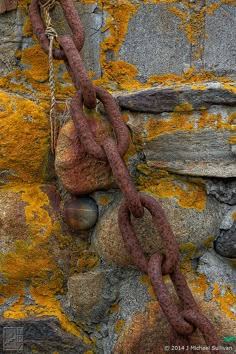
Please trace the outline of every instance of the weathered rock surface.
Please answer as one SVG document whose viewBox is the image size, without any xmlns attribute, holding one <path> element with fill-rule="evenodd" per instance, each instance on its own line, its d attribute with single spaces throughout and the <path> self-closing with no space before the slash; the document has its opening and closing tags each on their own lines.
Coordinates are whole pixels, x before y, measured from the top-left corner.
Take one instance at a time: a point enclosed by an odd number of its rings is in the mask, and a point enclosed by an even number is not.
<svg viewBox="0 0 236 354">
<path fill-rule="evenodd" d="M 54 179 L 50 150 L 49 127 L 50 90 L 48 80 L 48 58 L 33 34 L 28 15 L 28 0 L 19 1 L 17 11 L 10 11 L 16 1 L 0 1 L 0 35 L 1 39 L 0 62 L 0 106 L 1 130 L 0 177 L 3 188 L 0 193 L 0 340 L 2 342 L 2 327 L 24 327 L 24 352 L 54 353 L 142 354 L 147 352 L 151 354 L 164 353 L 163 346 L 168 343 L 168 325 L 156 300 L 149 280 L 134 267 L 124 267 L 131 264 L 117 226 L 117 213 L 120 195 L 115 189 L 105 192 L 100 190 L 114 185 L 109 169 L 85 156 L 84 165 L 78 157 L 81 147 L 67 124 L 61 131 L 64 141 L 59 143 L 56 165 L 62 181 L 67 189 L 74 193 L 92 191 L 98 204 L 101 218 L 94 232 L 92 245 L 78 237 L 60 221 L 60 198 L 54 186 L 45 184 Z M 236 202 L 234 181 L 207 186 L 208 197 L 202 180 L 176 174 L 235 178 L 235 87 L 229 79 L 235 74 L 234 5 L 232 0 L 161 1 L 157 0 L 104 0 L 74 1 L 86 31 L 86 39 L 82 54 L 89 76 L 97 80 L 95 84 L 107 87 L 111 90 L 140 90 L 132 93 L 117 94 L 121 107 L 130 111 L 123 112 L 123 119 L 129 126 L 134 141 L 127 158 L 131 172 L 139 188 L 158 197 L 164 208 L 179 242 L 181 258 L 180 264 L 200 308 L 213 322 L 220 338 L 235 336 L 235 298 L 233 292 L 235 259 L 217 256 L 213 250 L 207 251 L 217 235 L 216 245 L 228 257 L 232 256 L 234 236 L 236 232 L 233 208 Z M 69 117 L 68 100 L 75 93 L 62 61 L 54 61 L 56 85 L 57 116 L 63 124 Z M 153 227 L 148 212 L 143 221 L 134 222 L 147 256 L 161 249 L 158 233 Z M 60 35 L 70 31 L 58 3 L 52 13 L 53 24 Z M 203 343 L 198 334 L 192 339 L 198 345 Z M 71 199 L 58 182 L 63 197 Z M 221 78 L 214 74 L 231 76 Z M 94 245 L 101 258 L 94 251 Z"/>
<path fill-rule="evenodd" d="M 43 317 L 39 318 L 35 317 L 29 317 L 29 318 L 17 320 L 4 318 L 0 319 L 0 340 L 3 344 L 3 331 L 6 331 L 6 327 L 11 327 L 13 330 L 18 328 L 22 329 L 20 337 L 22 343 L 22 347 L 14 347 L 14 343 L 11 341 L 5 344 L 6 351 L 15 351 L 22 352 L 26 354 L 37 353 L 43 353 L 48 354 L 54 352 L 62 352 L 68 354 L 83 353 L 87 350 L 92 349 L 92 345 L 85 344 L 82 338 L 79 338 L 63 330 L 57 318 L 55 317 Z M 15 338 L 14 331 L 9 338 Z M 13 347 L 9 347 L 9 343 L 13 345 Z M 21 343 L 19 341 L 16 345 Z"/>
<path fill-rule="evenodd" d="M 236 180 L 223 180 L 223 181 L 215 179 L 208 179 L 205 181 L 207 190 L 207 194 L 212 195 L 218 200 L 223 203 L 227 204 L 232 205 L 236 204 Z"/>
<path fill-rule="evenodd" d="M 191 46 L 183 32 L 179 28 L 180 21 L 173 12 L 169 11 L 169 4 L 154 4 L 148 3 L 144 4 L 139 0 L 139 7 L 136 13 L 129 22 L 129 28 L 124 43 L 120 48 L 119 59 L 126 61 L 136 66 L 139 72 L 139 76 L 143 80 L 147 79 L 150 75 L 161 74 L 171 71 L 177 74 L 181 73 L 190 66 L 191 50 Z M 182 7 L 175 3 L 177 10 Z"/>
<path fill-rule="evenodd" d="M 66 190 L 73 194 L 86 194 L 101 189 L 108 189 L 114 182 L 111 170 L 108 163 L 96 159 L 86 153 L 83 146 L 76 135 L 74 125 L 72 121 L 69 121 L 61 130 L 58 140 L 56 152 L 56 159 L 55 164 L 56 172 L 62 184 Z M 93 126 L 95 132 L 96 126 Z"/>
<path fill-rule="evenodd" d="M 0 247 L 1 253 L 6 253 L 10 250 L 15 239 L 22 240 L 26 240 L 28 236 L 29 229 L 26 223 L 26 219 L 24 211 L 24 207 L 26 206 L 26 203 L 22 201 L 20 194 L 16 193 L 13 191 L 8 191 L 2 192 L 1 190 L 0 195 L 0 227 L 1 225 L 0 234 Z"/>
<path fill-rule="evenodd" d="M 216 254 L 214 250 L 210 250 L 200 257 L 198 266 L 197 271 L 206 275 L 210 284 L 218 283 L 216 284 L 222 285 L 231 286 L 236 295 L 236 269 L 232 268 L 231 264 L 227 260 L 220 256 L 221 255 Z"/>
<path fill-rule="evenodd" d="M 49 125 L 48 118 L 45 112 L 42 104 L 38 104 L 34 101 L 10 94 L 4 91 L 0 91 L 0 107 L 1 129 L 1 138 L 3 142 L 1 145 L 0 160 L 0 184 L 7 184 L 11 182 L 39 183 L 45 181 L 46 177 L 49 147 L 48 145 L 49 131 Z"/>
<path fill-rule="evenodd" d="M 165 112 L 158 114 L 127 113 L 130 117 L 128 123 L 136 139 L 142 140 L 143 150 L 146 160 L 148 166 L 166 170 L 180 174 L 196 176 L 236 177 L 236 160 L 231 148 L 231 139 L 235 138 L 235 131 L 234 119 L 235 115 L 233 107 L 213 105 L 207 110 L 192 111 L 192 106 L 187 103 L 177 107 L 173 112 Z"/>
<path fill-rule="evenodd" d="M 67 305 L 73 313 L 75 320 L 80 323 L 81 322 L 87 325 L 91 325 L 93 323 L 99 323 L 107 316 L 107 312 L 114 299 L 115 294 L 111 292 L 109 298 L 106 295 L 104 299 L 104 296 L 108 290 L 109 284 L 106 278 L 106 273 L 99 271 L 95 272 L 90 271 L 85 273 L 77 274 L 70 277 L 68 281 L 68 291 L 66 296 L 67 298 Z"/>
<path fill-rule="evenodd" d="M 222 216 L 222 212 L 219 207 L 219 203 L 212 198 L 207 199 L 206 205 L 203 211 L 198 211 L 194 209 L 189 209 L 181 208 L 175 198 L 156 198 L 161 204 L 171 225 L 179 245 L 191 244 L 193 250 L 199 248 L 211 237 L 214 237 L 218 232 Z M 116 202 L 105 212 L 98 223 L 94 233 L 93 242 L 97 252 L 105 261 L 123 266 L 133 264 L 123 242 L 123 239 L 116 221 L 118 216 L 119 203 Z M 150 214 L 145 210 L 145 217 L 141 220 L 132 220 L 137 234 L 146 255 L 150 255 L 162 250 L 161 242 L 158 234 L 158 230 L 154 228 Z"/>
<path fill-rule="evenodd" d="M 214 82 L 210 82 L 201 85 L 198 90 L 198 85 L 182 85 L 162 88 L 158 87 L 129 93 L 120 93 L 116 95 L 118 101 L 121 108 L 133 111 L 152 113 L 172 112 L 175 111 L 178 105 L 177 112 L 186 111 L 203 110 L 208 108 L 213 105 L 222 105 L 231 106 L 236 105 L 236 93 L 224 87 L 224 84 Z"/>
<path fill-rule="evenodd" d="M 103 339 L 103 347 L 105 352 L 124 353 L 128 354 L 137 353 L 166 353 L 164 346 L 168 345 L 169 339 L 169 325 L 157 301 L 148 277 L 136 272 L 131 271 L 126 273 L 119 285 L 119 301 L 112 306 L 110 313 L 108 325 L 108 337 Z M 199 307 L 203 314 L 210 318 L 219 336 L 220 345 L 224 346 L 229 345 L 223 340 L 223 336 L 228 337 L 230 333 L 235 334 L 233 308 L 233 297 L 228 293 L 225 299 L 225 306 L 223 311 L 220 303 L 224 301 L 223 288 L 221 296 L 220 290 L 221 284 L 218 289 L 216 284 L 213 288 L 212 301 L 204 300 L 203 297 L 204 289 L 209 289 L 211 285 L 207 283 L 202 275 L 197 273 L 193 275 L 187 280 L 195 299 Z M 192 345 L 205 345 L 204 340 L 199 331 L 193 334 L 191 341 Z M 174 302 L 178 302 L 175 291 L 169 280 L 166 278 L 165 283 L 169 291 Z M 236 345 L 232 342 L 232 349 Z"/>
<path fill-rule="evenodd" d="M 235 36 L 235 32 L 230 29 L 236 28 L 236 10 L 232 2 L 232 4 L 223 1 L 207 0 L 206 3 L 209 6 L 213 6 L 222 3 L 222 6 L 218 8 L 211 14 L 206 15 L 205 24 L 205 32 L 207 35 L 207 40 L 205 41 L 203 58 L 204 56 L 205 66 L 206 70 L 210 70 L 215 72 L 219 75 L 224 75 L 235 74 L 235 60 L 234 58 L 236 49 L 236 45 L 234 40 Z"/>
<path fill-rule="evenodd" d="M 216 240 L 215 243 L 215 248 L 216 252 L 225 257 L 234 258 L 236 258 L 236 206 L 230 208 L 230 209 L 224 217 L 220 226 L 220 230 L 219 235 Z"/>
<path fill-rule="evenodd" d="M 2 189 L 0 193 L 0 221 L 1 225 L 0 252 L 0 313 L 7 318 L 12 316 L 16 319 L 29 316 L 46 315 L 55 315 L 66 324 L 68 320 L 62 313 L 59 301 L 56 296 L 64 292 L 64 282 L 77 262 L 79 253 L 79 240 L 76 240 L 61 228 L 59 215 L 60 197 L 55 187 L 51 185 L 22 185 Z"/>
</svg>

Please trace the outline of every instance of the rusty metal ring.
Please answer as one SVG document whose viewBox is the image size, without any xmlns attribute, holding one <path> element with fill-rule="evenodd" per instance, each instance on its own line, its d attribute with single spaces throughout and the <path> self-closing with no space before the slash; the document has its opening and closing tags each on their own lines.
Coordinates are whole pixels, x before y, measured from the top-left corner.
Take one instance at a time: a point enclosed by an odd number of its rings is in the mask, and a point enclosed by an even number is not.
<svg viewBox="0 0 236 354">
<path fill-rule="evenodd" d="M 81 141 L 88 154 L 90 154 L 96 158 L 103 161 L 107 161 L 107 157 L 102 146 L 98 145 L 95 141 L 92 133 L 89 128 L 83 108 L 83 104 L 84 100 L 83 95 L 79 90 L 74 96 L 71 102 L 71 114 L 76 128 Z M 128 129 L 122 119 L 120 114 L 119 107 L 117 103 L 111 94 L 107 93 L 104 89 L 95 86 L 96 96 L 104 105 L 105 110 L 111 123 L 114 130 L 117 141 L 117 148 L 120 156 L 123 156 L 126 152 L 129 146 L 130 137 Z"/>
<path fill-rule="evenodd" d="M 144 213 L 144 209 L 140 199 L 140 195 L 137 190 L 134 184 L 125 164 L 119 153 L 117 145 L 114 140 L 110 137 L 106 137 L 103 145 L 108 161 L 113 173 L 115 179 L 124 196 L 126 204 L 131 213 L 137 218 L 143 217 Z"/>
<path fill-rule="evenodd" d="M 94 140 L 94 137 L 92 131 L 91 131 L 86 118 L 83 108 L 83 97 L 81 92 L 77 90 L 77 92 L 72 99 L 70 109 L 72 118 L 80 140 L 87 153 L 98 159 L 103 161 L 107 161 L 107 157 L 105 153 L 103 148 Z"/>
<path fill-rule="evenodd" d="M 177 294 L 182 304 L 184 309 L 187 310 L 191 309 L 192 310 L 198 311 L 198 306 L 194 298 L 182 273 L 178 267 L 177 265 L 172 273 L 170 273 L 170 277 L 175 288 Z"/>
<path fill-rule="evenodd" d="M 160 232 L 160 236 L 164 245 L 165 253 L 165 260 L 162 266 L 162 273 L 163 275 L 171 273 L 175 268 L 178 263 L 179 256 L 178 245 L 167 219 L 164 212 L 162 208 L 156 200 L 150 196 L 140 193 L 139 196 L 142 205 L 151 213 L 154 225 Z M 130 211 L 126 203 L 124 201 L 120 207 L 118 219 L 121 232 L 125 243 L 130 253 L 135 264 L 143 271 L 147 273 L 148 269 L 147 265 L 148 262 L 143 252 L 130 220 Z"/>
<path fill-rule="evenodd" d="M 201 313 L 199 311 L 189 310 L 183 310 L 181 313 L 182 317 L 185 319 L 194 326 L 199 329 L 201 333 L 202 333 L 206 343 L 210 348 L 214 347 L 218 347 L 218 338 L 214 328 L 210 321 Z M 211 353 L 215 353 L 215 350 L 211 350 L 210 349 Z M 222 354 L 222 352 L 218 351 L 216 351 L 220 354 Z"/>
<path fill-rule="evenodd" d="M 80 52 L 84 45 L 85 39 L 85 34 L 84 29 L 81 22 L 78 14 L 75 7 L 72 2 L 73 1 L 63 0 L 58 0 L 61 6 L 65 16 L 73 35 L 73 40 L 76 47 L 79 52 Z"/>
<path fill-rule="evenodd" d="M 118 103 L 117 102 L 113 96 L 107 91 L 101 87 L 95 86 L 96 94 L 98 99 L 100 100 L 104 107 L 106 115 L 108 116 L 109 121 L 111 124 L 115 134 L 115 136 L 117 140 L 117 145 L 118 151 L 121 157 L 125 156 L 124 155 L 127 151 L 129 147 L 130 143 L 130 134 L 128 129 L 126 125 L 122 119 Z"/>
<path fill-rule="evenodd" d="M 190 348 L 191 343 L 190 340 L 190 336 L 181 335 L 175 331 L 174 327 L 171 326 L 170 334 L 169 339 L 169 346 L 176 346 L 179 348 L 178 352 L 183 352 L 186 354 L 191 354 L 193 350 L 189 350 L 186 348 Z M 181 349 L 182 348 L 184 349 Z"/>
<path fill-rule="evenodd" d="M 148 273 L 158 300 L 163 311 L 165 315 L 169 322 L 176 332 L 182 335 L 187 336 L 193 333 L 195 329 L 192 325 L 185 320 L 175 303 L 171 300 L 170 294 L 163 280 L 162 275 L 163 274 L 162 269 L 163 256 L 159 254 L 154 254 L 150 259 L 148 266 Z"/>
</svg>

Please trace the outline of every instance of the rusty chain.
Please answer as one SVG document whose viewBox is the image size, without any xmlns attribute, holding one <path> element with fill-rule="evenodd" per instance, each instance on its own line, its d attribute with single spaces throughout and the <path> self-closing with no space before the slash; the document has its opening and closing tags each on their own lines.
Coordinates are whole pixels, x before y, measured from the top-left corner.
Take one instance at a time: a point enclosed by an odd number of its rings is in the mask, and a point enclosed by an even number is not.
<svg viewBox="0 0 236 354">
<path fill-rule="evenodd" d="M 200 311 L 185 280 L 179 268 L 179 256 L 178 245 L 164 212 L 159 203 L 153 198 L 137 191 L 122 158 L 126 152 L 129 146 L 130 137 L 128 129 L 121 117 L 119 106 L 111 94 L 102 88 L 94 86 L 88 76 L 80 54 L 84 44 L 85 38 L 84 30 L 77 12 L 71 0 L 58 0 L 72 33 L 72 37 L 68 35 L 57 36 L 61 48 L 53 48 L 52 52 L 54 59 L 63 60 L 74 85 L 77 91 L 71 102 L 71 113 L 75 128 L 81 142 L 88 153 L 98 159 L 109 163 L 116 181 L 123 194 L 124 198 L 119 210 L 118 221 L 119 227 L 125 244 L 135 265 L 143 272 L 148 274 L 161 307 L 171 327 L 170 334 L 170 345 L 178 346 L 178 353 L 183 348 L 190 346 L 191 335 L 198 329 L 202 334 L 206 343 L 210 348 L 219 346 L 216 333 L 212 324 Z M 165 250 L 165 254 L 155 254 L 148 260 L 145 255 L 131 223 L 131 215 L 137 218 L 143 218 L 145 208 L 149 211 L 152 217 L 154 226 L 159 230 L 161 239 Z M 112 126 L 115 139 L 109 136 L 105 137 L 101 145 L 97 144 L 87 122 L 83 107 L 91 109 L 96 107 L 97 99 L 102 103 Z M 45 52 L 49 53 L 50 43 L 45 32 L 45 26 L 41 16 L 40 8 L 49 0 L 32 0 L 29 10 L 33 30 Z M 172 301 L 170 294 L 163 280 L 162 275 L 169 275 L 181 303 L 181 309 Z M 183 351 L 191 354 L 192 350 L 183 349 Z"/>
</svg>

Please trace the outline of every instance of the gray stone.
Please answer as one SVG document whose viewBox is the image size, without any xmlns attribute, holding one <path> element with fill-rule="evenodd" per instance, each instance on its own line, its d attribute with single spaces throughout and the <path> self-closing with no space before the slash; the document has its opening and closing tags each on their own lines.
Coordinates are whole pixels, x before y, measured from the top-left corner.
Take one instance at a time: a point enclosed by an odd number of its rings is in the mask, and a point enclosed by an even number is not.
<svg viewBox="0 0 236 354">
<path fill-rule="evenodd" d="M 236 69 L 235 65 L 236 59 L 236 45 L 235 41 L 236 31 L 236 9 L 234 4 L 230 4 L 224 3 L 219 8 L 215 10 L 213 14 L 206 15 L 205 26 L 205 32 L 209 37 L 205 40 L 204 51 L 204 55 L 205 69 L 213 72 L 219 75 L 231 75 L 236 74 Z M 210 5 L 219 3 L 219 0 L 207 0 L 206 3 Z"/>
<path fill-rule="evenodd" d="M 214 252 L 214 250 L 208 250 L 199 260 L 199 264 L 197 268 L 198 272 L 206 275 L 210 283 L 216 283 L 222 285 L 231 286 L 236 293 L 236 269 L 232 268 L 228 262 L 222 257 Z"/>
<path fill-rule="evenodd" d="M 205 181 L 207 193 L 208 195 L 212 195 L 218 200 L 223 203 L 226 203 L 230 205 L 236 204 L 236 179 L 232 180 L 224 180 L 210 179 Z"/>
<path fill-rule="evenodd" d="M 119 53 L 119 59 L 130 63 L 136 66 L 139 71 L 139 77 L 143 82 L 151 75 L 156 75 L 171 72 L 179 75 L 191 65 L 190 54 L 191 46 L 185 35 L 179 28 L 180 19 L 168 10 L 169 4 L 155 4 L 139 2 L 140 6 L 137 12 L 130 21 L 127 35 Z M 178 3 L 174 6 L 179 8 Z"/>
<path fill-rule="evenodd" d="M 120 282 L 119 287 L 119 293 L 117 301 L 117 306 L 118 310 L 111 313 L 108 320 L 108 336 L 105 337 L 102 342 L 105 353 L 111 353 L 114 351 L 112 349 L 118 338 L 120 334 L 116 332 L 115 327 L 117 321 L 122 321 L 124 324 L 129 322 L 133 315 L 134 315 L 138 312 L 144 311 L 146 305 L 149 301 L 153 300 L 149 293 L 145 284 L 141 282 L 141 278 L 142 274 L 140 272 L 129 270 L 124 272 L 125 278 Z"/>
<path fill-rule="evenodd" d="M 19 328 L 23 328 L 23 353 L 26 354 L 37 353 L 41 353 L 50 354 L 57 351 L 60 353 L 70 354 L 81 353 L 81 354 L 88 350 L 92 349 L 92 346 L 86 345 L 83 340 L 73 335 L 62 330 L 59 321 L 54 317 L 43 317 L 39 318 L 33 317 L 29 317 L 29 318 L 18 320 L 2 318 L 0 320 L 0 342 L 3 343 L 3 329 L 7 327 Z"/>
<path fill-rule="evenodd" d="M 220 203 L 213 198 L 207 197 L 206 208 L 202 211 L 198 211 L 193 208 L 181 208 L 176 199 L 177 198 L 159 198 L 155 197 L 161 204 L 170 223 L 176 237 L 178 244 L 192 243 L 197 249 L 201 249 L 201 247 L 209 238 L 218 234 L 223 212 L 220 207 Z M 123 241 L 117 221 L 119 205 L 118 199 L 103 215 L 98 223 L 93 236 L 92 242 L 98 254 L 104 261 L 122 266 L 132 265 L 132 261 Z M 132 220 L 137 235 L 145 253 L 149 256 L 150 255 L 163 250 L 163 246 L 159 236 L 159 231 L 153 225 L 151 217 L 147 210 L 145 212 L 144 218 Z"/>
<path fill-rule="evenodd" d="M 162 168 L 175 173 L 197 176 L 228 177 L 236 177 L 236 160 L 228 142 L 229 138 L 233 136 L 233 132 L 226 130 L 221 130 L 206 129 L 206 130 L 195 132 L 179 132 L 164 134 L 146 143 L 144 150 L 147 161 L 151 165 L 157 168 Z"/>
<path fill-rule="evenodd" d="M 186 106 L 182 105 L 188 103 L 189 105 L 188 110 L 190 111 L 207 109 L 212 105 L 227 105 L 231 106 L 236 105 L 236 95 L 235 93 L 224 88 L 223 84 L 215 82 L 212 82 L 204 84 L 205 88 L 204 90 L 192 89 L 192 85 L 186 85 L 171 87 L 165 87 L 159 88 L 159 87 L 128 93 L 119 93 L 116 97 L 121 108 L 140 112 L 153 113 L 170 112 L 175 111 L 176 106 L 180 106 L 177 111 L 186 111 Z"/>
<path fill-rule="evenodd" d="M 76 322 L 81 323 L 86 323 L 86 325 L 90 325 L 93 323 L 98 323 L 102 321 L 105 317 L 108 309 L 111 304 L 115 299 L 116 293 L 112 291 L 112 287 L 110 288 L 108 284 L 108 280 L 106 278 L 106 273 L 103 271 L 91 271 L 86 273 L 76 274 L 69 278 L 68 283 L 67 303 L 66 306 L 69 306 L 73 313 L 74 318 Z"/>
<path fill-rule="evenodd" d="M 10 11 L 12 12 L 7 12 L 0 16 L 1 20 L 0 31 L 1 42 L 0 61 L 0 75 L 4 75 L 10 73 L 12 69 L 16 64 L 15 52 L 20 46 L 21 41 L 23 37 L 18 35 L 19 17 L 16 11 Z"/>
<path fill-rule="evenodd" d="M 236 206 L 233 206 L 224 217 L 220 226 L 220 232 L 215 242 L 215 248 L 216 252 L 225 257 L 234 258 L 236 258 Z"/>
</svg>

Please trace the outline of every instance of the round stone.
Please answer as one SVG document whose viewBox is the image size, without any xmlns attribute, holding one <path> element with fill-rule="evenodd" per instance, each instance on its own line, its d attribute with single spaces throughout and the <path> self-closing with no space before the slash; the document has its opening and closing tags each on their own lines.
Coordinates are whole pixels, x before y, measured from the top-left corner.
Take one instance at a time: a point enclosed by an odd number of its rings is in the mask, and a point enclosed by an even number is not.
<svg viewBox="0 0 236 354">
<path fill-rule="evenodd" d="M 68 224 L 70 228 L 76 231 L 83 230 L 88 230 L 92 228 L 96 224 L 98 217 L 98 208 L 96 202 L 91 198 L 85 197 L 76 199 L 65 202 L 64 206 L 63 215 L 64 221 Z"/>
</svg>

